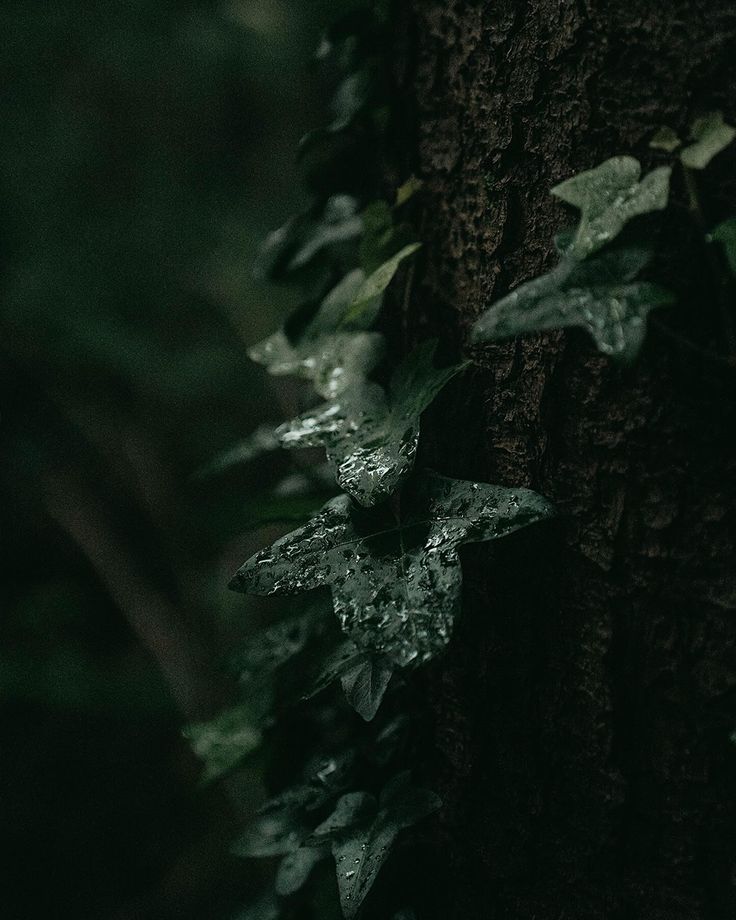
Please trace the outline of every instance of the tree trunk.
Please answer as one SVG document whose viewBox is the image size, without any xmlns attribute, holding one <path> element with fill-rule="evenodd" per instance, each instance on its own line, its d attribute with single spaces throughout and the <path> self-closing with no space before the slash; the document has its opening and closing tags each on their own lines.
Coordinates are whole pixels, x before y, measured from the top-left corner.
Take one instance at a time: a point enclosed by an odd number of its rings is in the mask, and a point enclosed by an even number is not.
<svg viewBox="0 0 736 920">
<path fill-rule="evenodd" d="M 436 854 L 446 870 L 435 891 L 436 916 L 448 920 L 734 920 L 736 904 L 736 750 L 729 737 L 736 724 L 736 459 L 732 445 L 736 375 L 681 347 L 654 327 L 638 366 L 626 373 L 598 354 L 583 333 L 553 333 L 471 350 L 477 366 L 427 415 L 425 459 L 448 475 L 536 488 L 559 504 L 557 525 L 465 551 L 465 606 L 450 653 L 426 678 L 433 720 L 434 776 L 445 802 Z M 426 181 L 422 233 L 425 250 L 403 318 L 412 339 L 437 334 L 461 348 L 472 322 L 491 301 L 549 266 L 552 235 L 567 222 L 562 207 L 548 195 L 550 186 L 615 154 L 630 153 L 651 164 L 647 141 L 661 123 L 683 130 L 697 111 L 722 108 L 731 122 L 736 114 L 736 9 L 731 0 L 492 0 L 410 0 L 396 32 L 402 58 L 396 78 L 413 114 L 413 170 Z M 736 210 L 733 151 L 719 157 L 711 187 L 716 208 Z M 706 305 L 696 299 L 678 308 L 685 331 L 701 322 Z"/>
</svg>

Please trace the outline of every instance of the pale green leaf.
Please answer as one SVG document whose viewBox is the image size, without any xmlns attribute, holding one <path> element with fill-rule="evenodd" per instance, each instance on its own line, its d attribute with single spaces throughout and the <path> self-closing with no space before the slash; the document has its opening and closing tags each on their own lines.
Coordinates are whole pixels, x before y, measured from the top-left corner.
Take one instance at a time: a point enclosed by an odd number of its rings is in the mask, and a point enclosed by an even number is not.
<svg viewBox="0 0 736 920">
<path fill-rule="evenodd" d="M 717 226 L 710 235 L 712 240 L 717 241 L 723 248 L 724 253 L 731 272 L 734 278 L 736 278 L 736 218 L 730 218 Z"/>
<path fill-rule="evenodd" d="M 640 181 L 641 167 L 637 160 L 627 155 L 609 159 L 596 168 L 581 173 L 553 188 L 551 193 L 580 210 L 580 221 L 573 240 L 566 252 L 568 258 L 580 261 L 612 241 L 633 217 L 665 209 L 668 200 L 671 169 L 665 166 L 656 168 Z"/>
<path fill-rule="evenodd" d="M 736 129 L 724 122 L 722 112 L 712 112 L 704 115 L 694 121 L 691 127 L 691 137 L 692 143 L 683 149 L 680 154 L 680 158 L 684 166 L 690 169 L 701 170 L 708 166 L 712 159 L 730 145 L 736 136 Z"/>
<path fill-rule="evenodd" d="M 670 153 L 674 152 L 682 143 L 676 132 L 668 126 L 662 126 L 657 131 L 648 144 L 650 148 L 664 151 Z"/>
<path fill-rule="evenodd" d="M 395 275 L 401 263 L 407 258 L 412 255 L 421 247 L 421 243 L 413 243 L 404 247 L 370 274 L 363 282 L 357 292 L 341 323 L 342 327 L 354 327 L 355 322 L 362 326 L 365 315 L 375 317 L 375 303 L 380 303 L 380 299 Z"/>
<path fill-rule="evenodd" d="M 400 207 L 406 203 L 424 188 L 424 182 L 412 174 L 397 190 L 395 202 L 395 207 Z"/>
</svg>

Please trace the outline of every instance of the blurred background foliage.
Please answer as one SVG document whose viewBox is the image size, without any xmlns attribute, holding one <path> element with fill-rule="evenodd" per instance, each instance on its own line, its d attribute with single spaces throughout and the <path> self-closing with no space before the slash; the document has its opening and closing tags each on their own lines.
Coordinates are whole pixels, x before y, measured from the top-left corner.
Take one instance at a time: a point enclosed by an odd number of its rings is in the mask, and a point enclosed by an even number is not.
<svg viewBox="0 0 736 920">
<path fill-rule="evenodd" d="M 0 790 L 6 857 L 5 917 L 229 917 L 256 881 L 227 853 L 235 818 L 222 790 L 199 787 L 200 766 L 180 732 L 184 723 L 213 715 L 230 696 L 219 676 L 219 662 L 243 624 L 244 601 L 225 590 L 230 573 L 264 538 L 242 532 L 259 499 L 259 482 L 283 461 L 267 457 L 202 484 L 194 473 L 249 431 L 280 416 L 272 384 L 246 357 L 246 348 L 272 331 L 294 304 L 294 293 L 254 281 L 250 270 L 262 237 L 307 202 L 295 154 L 299 138 L 328 117 L 312 57 L 323 26 L 352 5 L 338 0 L 146 0 L 40 3 L 6 1 L 1 7 L 0 182 L 0 489 L 2 493 L 0 609 Z M 259 794 L 258 761 L 239 780 L 242 807 Z"/>
</svg>

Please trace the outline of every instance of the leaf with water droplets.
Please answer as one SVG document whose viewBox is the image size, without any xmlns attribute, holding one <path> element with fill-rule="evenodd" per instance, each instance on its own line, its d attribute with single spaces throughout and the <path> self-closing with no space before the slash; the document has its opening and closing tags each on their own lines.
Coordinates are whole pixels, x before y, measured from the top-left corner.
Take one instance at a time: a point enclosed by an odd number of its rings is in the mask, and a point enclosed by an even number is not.
<svg viewBox="0 0 736 920">
<path fill-rule="evenodd" d="M 639 352 L 645 336 L 647 315 L 653 309 L 671 304 L 674 298 L 670 292 L 658 285 L 645 282 L 636 282 L 628 284 L 608 285 L 595 284 L 588 287 L 565 287 L 559 290 L 518 290 L 491 307 L 483 317 L 483 324 L 478 326 L 477 338 L 498 339 L 526 333 L 575 326 L 582 327 L 589 332 L 601 352 L 627 363 L 633 361 Z"/>
<path fill-rule="evenodd" d="M 636 159 L 626 156 L 610 158 L 594 169 L 585 171 L 554 187 L 551 193 L 580 210 L 580 221 L 573 240 L 566 253 L 569 258 L 581 261 L 616 238 L 628 222 L 636 216 L 665 209 L 668 200 L 671 169 L 665 166 L 656 168 L 640 181 L 641 167 Z"/>
<path fill-rule="evenodd" d="M 431 473 L 419 474 L 402 495 L 399 516 L 385 506 L 364 510 L 343 495 L 329 502 L 310 522 L 247 560 L 230 584 L 233 589 L 261 595 L 298 593 L 327 585 L 331 588 L 335 612 L 344 632 L 359 648 L 389 658 L 397 667 L 425 662 L 441 652 L 448 643 L 460 598 L 461 572 L 457 548 L 462 544 L 500 538 L 554 514 L 550 502 L 532 491 L 450 479 Z"/>
<path fill-rule="evenodd" d="M 190 724 L 183 729 L 183 734 L 190 743 L 195 754 L 204 762 L 203 783 L 209 783 L 227 774 L 258 748 L 261 742 L 261 734 L 255 722 L 252 706 L 240 705 L 225 710 L 211 721 Z"/>
<path fill-rule="evenodd" d="M 684 166 L 690 169 L 700 170 L 705 169 L 713 158 L 731 144 L 736 136 L 736 129 L 724 122 L 723 113 L 718 111 L 705 114 L 693 122 L 690 135 L 692 143 L 683 149 L 680 154 L 680 158 Z"/>
<path fill-rule="evenodd" d="M 393 779 L 383 790 L 375 816 L 371 820 L 357 819 L 332 832 L 332 851 L 335 858 L 338 884 L 343 914 L 346 920 L 351 920 L 357 915 L 362 903 L 370 890 L 398 835 L 401 831 L 413 825 L 439 808 L 441 803 L 438 797 L 428 790 L 418 789 L 412 786 L 407 772 Z"/>
<path fill-rule="evenodd" d="M 285 448 L 324 446 L 340 486 L 366 508 L 376 504 L 392 494 L 412 468 L 418 444 L 420 416 L 446 383 L 465 366 L 457 365 L 439 370 L 432 365 L 437 342 L 431 341 L 419 346 L 394 372 L 387 394 L 379 385 L 367 382 L 347 390 L 339 397 L 279 427 L 277 434 Z"/>
<path fill-rule="evenodd" d="M 736 218 L 730 218 L 717 226 L 710 235 L 711 239 L 717 241 L 722 247 L 731 273 L 736 279 Z"/>
<path fill-rule="evenodd" d="M 359 663 L 345 674 L 341 678 L 343 690 L 349 703 L 364 720 L 369 721 L 373 719 L 378 710 L 394 671 L 394 666 L 387 658 L 380 656 L 367 656 L 365 660 Z"/>
</svg>

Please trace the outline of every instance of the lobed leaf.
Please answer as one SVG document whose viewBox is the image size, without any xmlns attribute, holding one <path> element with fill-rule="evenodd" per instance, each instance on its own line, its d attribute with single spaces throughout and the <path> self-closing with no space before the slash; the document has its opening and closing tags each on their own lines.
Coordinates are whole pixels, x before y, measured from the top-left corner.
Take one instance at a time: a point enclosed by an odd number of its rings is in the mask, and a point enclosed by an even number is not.
<svg viewBox="0 0 736 920">
<path fill-rule="evenodd" d="M 465 366 L 457 365 L 439 370 L 432 365 L 437 342 L 431 341 L 418 346 L 397 369 L 392 377 L 388 394 L 377 384 L 365 382 L 347 390 L 337 399 L 321 405 L 277 429 L 277 435 L 285 448 L 324 446 L 339 485 L 362 505 L 371 507 L 392 494 L 412 468 L 418 444 L 420 416 L 447 382 Z"/>
<path fill-rule="evenodd" d="M 635 217 L 649 212 L 662 210 L 667 206 L 671 168 L 664 166 L 656 168 L 640 181 L 641 167 L 637 160 L 627 155 L 609 159 L 594 169 L 585 171 L 554 187 L 551 193 L 580 210 L 580 221 L 567 253 L 569 258 L 579 261 L 589 256 L 616 238 L 627 223 Z"/>
<path fill-rule="evenodd" d="M 241 567 L 230 585 L 233 589 L 256 594 L 298 593 L 324 586 L 331 587 L 335 612 L 344 632 L 362 650 L 387 657 L 397 667 L 424 662 L 441 652 L 449 641 L 460 595 L 461 571 L 457 549 L 461 544 L 500 538 L 552 515 L 552 505 L 533 491 L 449 479 L 428 472 L 418 476 L 412 488 L 402 499 L 401 514 L 395 516 L 385 507 L 361 510 L 345 495 L 332 500 L 308 524 L 253 556 Z"/>
<path fill-rule="evenodd" d="M 692 123 L 690 135 L 692 143 L 682 149 L 680 159 L 684 166 L 690 169 L 701 170 L 708 166 L 712 159 L 730 145 L 736 136 L 736 129 L 724 122 L 722 111 L 706 113 Z"/>
</svg>

